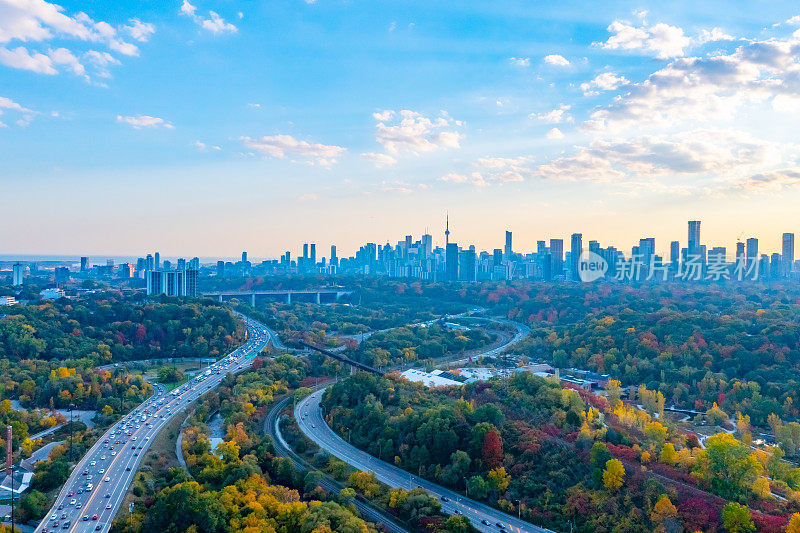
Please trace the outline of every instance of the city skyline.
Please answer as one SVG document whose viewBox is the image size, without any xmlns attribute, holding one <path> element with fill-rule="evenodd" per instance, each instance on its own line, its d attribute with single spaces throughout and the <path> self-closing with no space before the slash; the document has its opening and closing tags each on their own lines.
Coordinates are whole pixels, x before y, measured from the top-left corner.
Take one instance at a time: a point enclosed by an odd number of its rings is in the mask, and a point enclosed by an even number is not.
<svg viewBox="0 0 800 533">
<path fill-rule="evenodd" d="M 466 246 L 474 245 L 478 251 L 491 251 L 498 248 L 505 249 L 509 233 L 513 234 L 513 250 L 518 253 L 535 252 L 538 241 L 556 239 L 569 243 L 571 235 L 578 233 L 583 235 L 584 249 L 588 249 L 587 242 L 596 241 L 611 245 L 627 254 L 631 248 L 638 245 L 640 239 L 646 238 L 655 240 L 654 253 L 665 257 L 669 256 L 671 242 L 678 240 L 683 248 L 690 245 L 686 231 L 687 220 L 679 222 L 683 229 L 672 230 L 675 224 L 670 223 L 670 231 L 664 231 L 654 234 L 634 226 L 625 232 L 632 237 L 624 239 L 599 237 L 601 232 L 576 231 L 547 234 L 535 230 L 523 231 L 508 227 L 499 231 L 498 235 L 477 241 L 454 225 L 450 232 L 452 242 Z M 146 248 L 159 250 L 162 258 L 175 260 L 187 257 L 198 257 L 205 261 L 221 259 L 237 259 L 244 249 L 252 259 L 271 260 L 280 258 L 286 251 L 290 251 L 293 257 L 302 252 L 303 246 L 316 245 L 319 257 L 326 257 L 330 246 L 335 246 L 341 256 L 352 256 L 364 243 L 372 243 L 382 246 L 386 244 L 394 245 L 408 235 L 417 239 L 426 234 L 431 235 L 433 247 L 445 248 L 449 223 L 449 214 L 445 214 L 445 219 L 439 230 L 428 228 L 420 232 L 401 232 L 382 240 L 361 239 L 357 236 L 327 242 L 312 237 L 282 246 L 273 244 L 274 253 L 263 253 L 262 248 L 247 244 L 231 253 L 198 253 L 194 251 L 178 252 L 151 245 Z M 718 231 L 702 219 L 696 219 L 702 222 L 701 244 L 711 250 L 713 246 L 722 246 L 732 253 L 738 243 L 744 243 L 751 238 L 758 239 L 760 254 L 781 253 L 783 246 L 783 234 L 798 234 L 790 228 L 780 231 L 777 235 L 742 232 L 732 238 L 730 232 Z M 109 258 L 131 260 L 141 256 L 141 252 L 124 251 L 120 253 L 93 251 L 65 253 L 49 252 L 16 253 L 6 250 L 0 256 L 0 262 L 35 257 L 45 260 L 56 257 L 78 259 L 82 257 L 101 259 Z M 354 242 L 344 246 L 340 242 Z"/>
<path fill-rule="evenodd" d="M 800 222 L 795 207 L 800 199 L 800 148 L 794 144 L 800 89 L 794 80 L 800 67 L 800 21 L 796 4 L 776 1 L 766 10 L 719 0 L 700 9 L 686 1 L 668 8 L 650 1 L 531 6 L 517 2 L 450 6 L 425 3 L 368 5 L 329 0 L 233 6 L 216 0 L 124 6 L 38 0 L 25 5 L 0 0 L 0 155 L 6 218 L 0 237 L 5 253 L 122 254 L 155 246 L 170 254 L 233 255 L 246 247 L 271 256 L 310 237 L 348 249 L 363 241 L 381 242 L 407 232 L 436 234 L 445 209 L 462 232 L 485 248 L 507 227 L 519 234 L 565 235 L 590 226 L 602 241 L 631 241 L 639 236 L 631 221 L 661 242 L 689 217 L 707 220 L 712 240 L 732 244 L 740 233 L 761 235 L 765 246 L 778 249 L 780 234 Z"/>
<path fill-rule="evenodd" d="M 769 257 L 775 255 L 783 257 L 788 254 L 790 263 L 795 261 L 795 232 L 782 232 L 779 238 L 779 246 L 776 250 L 765 246 L 761 237 L 741 234 L 732 247 L 705 237 L 705 228 L 700 220 L 690 220 L 686 222 L 688 229 L 685 240 L 675 236 L 660 244 L 658 238 L 642 235 L 628 248 L 613 241 L 603 241 L 589 236 L 585 239 L 583 233 L 570 233 L 567 238 L 557 236 L 536 236 L 536 248 L 520 248 L 512 230 L 505 230 L 502 246 L 479 247 L 473 241 L 449 242 L 450 230 L 449 215 L 445 215 L 444 242 L 439 242 L 432 233 L 412 234 L 405 234 L 401 240 L 381 242 L 362 241 L 358 250 L 344 251 L 335 243 L 321 246 L 314 239 L 299 243 L 274 256 L 251 254 L 246 250 L 237 255 L 226 255 L 207 256 L 187 254 L 172 255 L 154 251 L 143 256 L 139 254 L 115 255 L 106 254 L 92 255 L 77 254 L 55 255 L 28 255 L 0 254 L 0 263 L 9 261 L 38 262 L 59 262 L 80 261 L 80 270 L 84 271 L 88 266 L 114 266 L 117 260 L 131 268 L 136 261 L 147 271 L 158 270 L 163 262 L 168 270 L 176 266 L 180 270 L 185 270 L 187 266 L 196 269 L 201 265 L 256 263 L 260 261 L 276 261 L 294 263 L 300 258 L 310 261 L 310 265 L 324 264 L 325 260 L 353 259 L 368 246 L 379 248 L 404 246 L 407 250 L 412 244 L 429 250 L 439 250 L 446 253 L 447 247 L 452 244 L 455 250 L 473 250 L 479 254 L 499 254 L 503 257 L 541 253 L 544 245 L 550 253 L 548 244 L 559 243 L 561 259 L 566 258 L 571 250 L 585 251 L 604 246 L 628 259 L 640 253 L 643 257 L 657 256 L 668 262 L 680 256 L 685 261 L 683 254 L 703 256 L 703 262 L 707 256 L 719 256 L 724 261 L 735 261 L 737 257 Z M 576 269 L 577 256 L 573 255 L 571 269 Z M 325 250 L 331 251 L 327 256 Z"/>
</svg>

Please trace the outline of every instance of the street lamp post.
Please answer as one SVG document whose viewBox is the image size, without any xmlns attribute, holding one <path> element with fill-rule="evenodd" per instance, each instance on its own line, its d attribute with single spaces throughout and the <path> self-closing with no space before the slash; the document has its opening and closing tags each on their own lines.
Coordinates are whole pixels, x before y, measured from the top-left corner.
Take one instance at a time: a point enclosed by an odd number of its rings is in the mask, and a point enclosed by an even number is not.
<svg viewBox="0 0 800 533">
<path fill-rule="evenodd" d="M 73 455 L 72 451 L 73 445 L 73 411 L 74 405 L 70 404 L 68 407 L 70 418 L 70 438 L 69 455 L 69 459 L 71 462 Z"/>
<path fill-rule="evenodd" d="M 518 519 L 522 520 L 521 519 L 521 500 L 516 500 L 518 504 Z"/>
</svg>

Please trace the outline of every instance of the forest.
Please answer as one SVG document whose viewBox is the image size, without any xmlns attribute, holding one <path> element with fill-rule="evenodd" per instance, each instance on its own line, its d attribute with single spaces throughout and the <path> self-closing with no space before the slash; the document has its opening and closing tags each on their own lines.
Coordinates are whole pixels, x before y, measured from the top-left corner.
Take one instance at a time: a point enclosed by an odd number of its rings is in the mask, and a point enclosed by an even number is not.
<svg viewBox="0 0 800 533">
<path fill-rule="evenodd" d="M 746 443 L 751 427 L 743 422 L 738 433 L 711 436 L 702 449 L 694 435 L 683 433 L 658 415 L 622 402 L 618 382 L 610 399 L 566 388 L 525 371 L 510 378 L 441 389 L 427 389 L 392 376 L 385 378 L 359 373 L 331 387 L 323 398 L 323 409 L 332 428 L 359 448 L 405 469 L 513 513 L 519 513 L 530 522 L 559 531 L 609 532 L 614 531 L 755 531 L 782 532 L 800 508 L 800 470 L 785 462 L 780 447 L 764 446 L 751 449 Z M 643 395 L 658 395 L 644 388 Z"/>
<path fill-rule="evenodd" d="M 27 359 L 62 360 L 86 358 L 99 365 L 107 363 L 141 359 L 172 357 L 216 357 L 228 352 L 243 340 L 244 328 L 238 324 L 230 310 L 210 300 L 183 301 L 175 298 L 150 299 L 141 293 L 125 293 L 114 291 L 99 291 L 87 294 L 76 300 L 63 299 L 27 305 L 16 305 L 5 308 L 0 321 L 0 357 L 16 361 Z"/>
<path fill-rule="evenodd" d="M 264 434 L 263 423 L 267 409 L 278 399 L 290 393 L 303 393 L 312 381 L 337 372 L 328 362 L 318 365 L 308 358 L 280 355 L 256 358 L 252 368 L 235 376 L 229 375 L 217 390 L 207 393 L 198 401 L 183 428 L 182 453 L 189 471 L 170 465 L 164 457 L 151 458 L 153 466 L 142 468 L 135 478 L 132 488 L 135 505 L 133 524 L 135 532 L 164 531 L 189 531 L 197 533 L 228 533 L 277 531 L 369 533 L 376 527 L 360 518 L 352 503 L 353 489 L 345 489 L 339 494 L 326 492 L 318 484 L 319 472 L 301 472 L 287 459 L 276 455 L 270 438 Z M 398 495 L 394 498 L 399 511 L 429 512 L 419 517 L 426 520 L 430 514 L 438 520 L 439 528 L 424 530 L 446 533 L 467 533 L 471 529 L 461 527 L 445 528 L 436 499 Z M 224 430 L 223 442 L 212 451 L 208 422 L 215 414 L 221 417 Z M 126 516 L 116 521 L 111 531 L 128 532 L 129 524 Z M 362 486 L 369 481 L 358 475 L 353 478 L 354 486 Z"/>
</svg>

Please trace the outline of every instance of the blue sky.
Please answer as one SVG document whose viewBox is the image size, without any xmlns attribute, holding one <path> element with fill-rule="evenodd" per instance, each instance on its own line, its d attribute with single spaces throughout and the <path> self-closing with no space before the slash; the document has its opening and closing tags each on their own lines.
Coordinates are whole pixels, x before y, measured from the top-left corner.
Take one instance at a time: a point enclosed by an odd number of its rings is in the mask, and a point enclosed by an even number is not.
<svg viewBox="0 0 800 533">
<path fill-rule="evenodd" d="M 800 231 L 797 123 L 800 113 L 800 7 L 792 2 L 547 2 L 368 2 L 339 0 L 100 2 L 47 2 L 43 0 L 0 0 L 0 182 L 4 199 L 0 241 L 4 253 L 139 253 L 156 248 L 168 255 L 233 255 L 246 248 L 253 257 L 276 256 L 306 240 L 338 245 L 347 254 L 362 241 L 389 242 L 429 229 L 439 241 L 445 210 L 450 212 L 454 240 L 490 249 L 502 244 L 502 230 L 513 229 L 518 249 L 533 249 L 537 239 L 564 237 L 573 232 L 627 249 L 642 236 L 655 236 L 662 251 L 671 239 L 685 240 L 685 220 L 702 218 L 705 241 L 732 247 L 738 236 L 760 236 L 763 252 L 776 249 L 782 231 Z"/>
</svg>

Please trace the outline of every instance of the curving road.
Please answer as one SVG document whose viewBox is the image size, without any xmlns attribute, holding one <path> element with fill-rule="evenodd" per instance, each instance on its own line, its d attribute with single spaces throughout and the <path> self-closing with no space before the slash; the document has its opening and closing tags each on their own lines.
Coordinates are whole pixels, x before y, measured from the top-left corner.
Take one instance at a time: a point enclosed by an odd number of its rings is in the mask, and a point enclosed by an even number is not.
<svg viewBox="0 0 800 533">
<path fill-rule="evenodd" d="M 450 514 L 461 514 L 469 518 L 474 527 L 483 532 L 511 531 L 518 533 L 526 533 L 531 532 L 542 533 L 551 531 L 526 522 L 412 474 L 372 456 L 347 443 L 328 427 L 321 410 L 320 403 L 324 389 L 314 392 L 297 404 L 294 414 L 301 431 L 323 449 L 359 470 L 372 471 L 380 481 L 390 486 L 407 489 L 422 488 L 440 500 L 443 512 Z M 479 355 L 495 356 L 524 339 L 531 330 L 525 325 L 511 320 L 501 319 L 487 319 L 492 321 L 510 324 L 516 328 L 516 334 L 504 344 Z"/>
<path fill-rule="evenodd" d="M 486 532 L 496 532 L 500 530 L 512 531 L 516 533 L 544 533 L 550 530 L 538 527 L 433 483 L 374 457 L 350 445 L 332 431 L 323 416 L 320 404 L 324 389 L 311 394 L 297 404 L 294 414 L 301 431 L 323 449 L 359 470 L 374 472 L 378 480 L 392 487 L 407 489 L 422 488 L 439 499 L 442 505 L 442 511 L 448 514 L 461 514 L 467 517 L 478 530 Z"/>
<path fill-rule="evenodd" d="M 273 440 L 276 455 L 290 459 L 297 469 L 312 471 L 312 467 L 293 451 L 282 435 L 279 425 L 280 420 L 279 416 L 282 410 L 286 408 L 292 398 L 288 396 L 270 408 L 264 422 L 264 430 Z M 356 497 L 353 503 L 360 512 L 363 518 L 376 524 L 380 524 L 389 533 L 408 533 L 408 530 L 394 518 L 364 498 Z M 346 486 L 324 473 L 323 477 L 319 479 L 319 485 L 332 494 L 336 494 Z"/>
<path fill-rule="evenodd" d="M 202 395 L 218 385 L 227 373 L 235 373 L 251 366 L 252 358 L 270 342 L 270 334 L 265 326 L 249 318 L 242 316 L 246 323 L 248 338 L 247 342 L 207 369 L 197 377 L 168 393 L 162 385 L 156 385 L 154 395 L 111 427 L 80 460 L 59 494 L 52 508 L 36 529 L 36 533 L 59 531 L 66 533 L 97 531 L 107 532 L 125 496 L 142 458 L 147 451 L 152 440 L 169 421 Z"/>
</svg>

